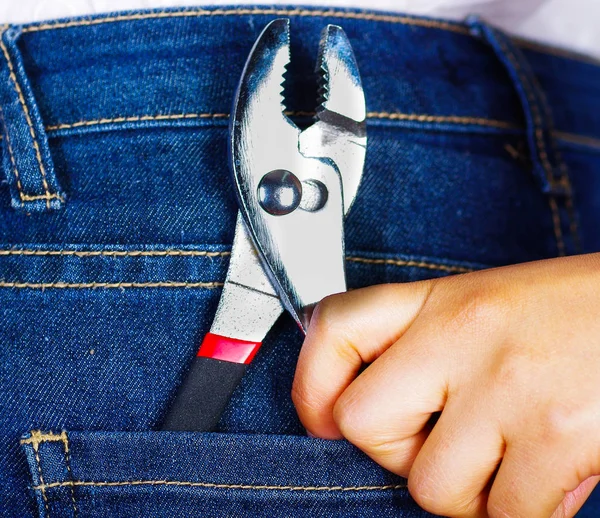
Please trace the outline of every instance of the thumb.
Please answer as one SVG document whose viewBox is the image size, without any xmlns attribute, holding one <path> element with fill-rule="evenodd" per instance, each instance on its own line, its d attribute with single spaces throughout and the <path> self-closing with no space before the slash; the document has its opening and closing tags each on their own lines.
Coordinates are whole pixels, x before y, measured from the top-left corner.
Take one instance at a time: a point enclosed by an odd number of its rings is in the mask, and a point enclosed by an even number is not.
<svg viewBox="0 0 600 518">
<path fill-rule="evenodd" d="M 327 297 L 315 309 L 299 358 L 292 390 L 292 397 L 301 421 L 308 431 L 317 436 L 332 439 L 342 437 L 333 419 L 333 408 L 338 398 L 354 379 L 363 365 L 374 361 L 403 335 L 417 317 L 429 296 L 435 281 L 422 281 L 417 283 L 379 285 Z"/>
</svg>

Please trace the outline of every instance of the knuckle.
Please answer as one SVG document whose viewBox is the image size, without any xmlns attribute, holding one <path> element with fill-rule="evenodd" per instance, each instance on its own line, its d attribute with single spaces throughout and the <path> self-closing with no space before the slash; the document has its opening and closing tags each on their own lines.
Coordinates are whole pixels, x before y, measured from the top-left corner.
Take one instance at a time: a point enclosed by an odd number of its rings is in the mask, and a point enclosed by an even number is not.
<svg viewBox="0 0 600 518">
<path fill-rule="evenodd" d="M 507 295 L 503 286 L 478 282 L 474 276 L 471 285 L 465 284 L 460 291 L 452 290 L 453 295 L 460 293 L 459 298 L 445 307 L 452 308 L 448 313 L 448 323 L 453 329 L 474 331 L 478 334 L 496 329 L 503 324 L 503 317 L 506 313 Z"/>
<path fill-rule="evenodd" d="M 456 518 L 477 515 L 476 498 L 469 494 L 464 487 L 452 480 L 430 461 L 426 461 L 425 466 L 421 465 L 412 469 L 408 479 L 408 488 L 413 498 L 422 508 L 431 513 Z"/>
<path fill-rule="evenodd" d="M 356 398 L 344 393 L 338 400 L 335 405 L 333 411 L 333 418 L 340 431 L 345 438 L 360 448 L 369 447 L 373 430 L 369 425 L 364 413 L 361 409 L 361 403 Z"/>
<path fill-rule="evenodd" d="M 411 439 L 399 436 L 396 428 L 388 425 L 367 411 L 368 401 L 355 401 L 343 394 L 335 405 L 333 411 L 334 421 L 342 436 L 387 469 L 403 477 L 407 476 L 416 456 L 416 452 Z"/>
<path fill-rule="evenodd" d="M 362 450 L 378 458 L 385 456 L 397 451 L 397 438 L 394 433 L 387 436 L 382 422 L 369 411 L 369 400 L 349 389 L 346 393 L 342 394 L 336 403 L 333 410 L 333 419 L 343 436 L 349 441 Z"/>
<path fill-rule="evenodd" d="M 532 371 L 530 363 L 527 359 L 523 357 L 522 351 L 518 351 L 518 345 L 505 342 L 502 347 L 492 360 L 494 360 L 490 368 L 490 378 L 497 387 L 511 387 L 514 397 L 527 386 L 527 382 L 532 378 Z"/>
<path fill-rule="evenodd" d="M 541 433 L 545 444 L 554 444 L 561 443 L 565 441 L 571 443 L 574 437 L 581 437 L 581 430 L 586 429 L 585 423 L 586 409 L 582 409 L 574 402 L 561 404 L 554 401 L 546 404 L 544 409 L 541 412 L 540 423 Z"/>
<path fill-rule="evenodd" d="M 333 326 L 337 319 L 336 317 L 338 304 L 336 296 L 328 296 L 321 300 L 314 309 L 311 319 L 310 326 L 310 330 L 318 332 L 327 332 Z"/>
<path fill-rule="evenodd" d="M 346 324 L 340 317 L 339 305 L 343 303 L 343 294 L 326 297 L 316 307 L 312 316 L 308 333 L 312 344 L 318 344 L 319 348 L 325 346 L 331 349 L 336 357 L 341 359 L 343 363 L 352 365 L 362 361 L 361 357 L 354 345 L 349 340 L 347 335 Z"/>
<path fill-rule="evenodd" d="M 412 497 L 420 507 L 429 512 L 435 514 L 443 514 L 447 515 L 451 504 L 448 493 L 442 489 L 439 479 L 440 475 L 434 465 L 428 465 L 415 470 L 411 470 L 408 480 L 408 488 Z"/>
</svg>

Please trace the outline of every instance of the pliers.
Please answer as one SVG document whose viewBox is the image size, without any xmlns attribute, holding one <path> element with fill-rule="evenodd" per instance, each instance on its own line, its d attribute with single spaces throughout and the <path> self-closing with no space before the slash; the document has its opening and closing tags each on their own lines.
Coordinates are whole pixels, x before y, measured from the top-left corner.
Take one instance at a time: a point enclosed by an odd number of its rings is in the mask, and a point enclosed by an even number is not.
<svg viewBox="0 0 600 518">
<path fill-rule="evenodd" d="M 290 23 L 288 19 L 278 19 L 271 22 L 261 33 L 249 55 L 235 97 L 229 128 L 229 161 L 240 209 L 237 218 L 233 246 L 226 280 L 210 331 L 205 337 L 164 420 L 163 430 L 207 431 L 214 430 L 226 405 L 269 330 L 284 310 L 288 310 L 302 330 L 306 332 L 315 305 L 326 296 L 346 291 L 344 242 L 344 218 L 355 198 L 362 176 L 366 151 L 366 103 L 357 64 L 347 36 L 339 26 L 329 25 L 324 29 L 320 43 L 317 67 L 320 78 L 321 101 L 313 124 L 302 132 L 285 113 L 283 90 L 284 73 L 290 61 Z"/>
</svg>

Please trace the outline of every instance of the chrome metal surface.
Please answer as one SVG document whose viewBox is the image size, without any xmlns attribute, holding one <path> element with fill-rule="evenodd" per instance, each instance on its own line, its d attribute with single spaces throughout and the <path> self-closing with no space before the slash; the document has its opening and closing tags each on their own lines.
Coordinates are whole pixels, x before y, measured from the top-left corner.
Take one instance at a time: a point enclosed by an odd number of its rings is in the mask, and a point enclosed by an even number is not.
<svg viewBox="0 0 600 518">
<path fill-rule="evenodd" d="M 230 158 L 242 215 L 268 275 L 283 303 L 305 331 L 314 305 L 326 296 L 346 290 L 344 261 L 343 217 L 356 193 L 362 172 L 366 140 L 364 121 L 365 105 L 355 60 L 349 43 L 342 29 L 329 25 L 323 34 L 318 65 L 323 74 L 324 100 L 314 125 L 303 133 L 284 113 L 282 102 L 283 75 L 289 60 L 289 20 L 277 20 L 268 25 L 257 41 L 248 59 L 237 93 L 230 124 Z M 261 207 L 259 185 L 265 174 L 275 170 L 288 170 L 302 182 L 306 197 L 302 196 L 300 207 L 284 215 L 272 215 Z M 349 197 L 344 205 L 344 195 Z"/>
<path fill-rule="evenodd" d="M 211 333 L 246 341 L 261 342 L 283 311 L 283 307 L 278 296 L 264 272 L 263 267 L 247 231 L 243 218 L 238 214 L 232 251 L 227 275 L 217 310 L 211 328 Z"/>
<path fill-rule="evenodd" d="M 288 214 L 297 209 L 300 205 L 303 194 L 302 189 L 302 184 L 293 173 L 280 169 L 268 173 L 263 176 L 258 186 L 258 198 L 261 208 L 271 215 L 279 216 Z"/>
<path fill-rule="evenodd" d="M 316 122 L 300 134 L 299 149 L 305 156 L 329 158 L 337 165 L 342 178 L 344 201 L 344 213 L 348 212 L 356 196 L 364 168 L 367 141 L 366 130 L 366 104 L 357 63 L 346 35 L 340 27 L 329 25 L 323 32 L 320 44 L 317 70 L 321 75 L 322 104 L 317 110 Z"/>
</svg>

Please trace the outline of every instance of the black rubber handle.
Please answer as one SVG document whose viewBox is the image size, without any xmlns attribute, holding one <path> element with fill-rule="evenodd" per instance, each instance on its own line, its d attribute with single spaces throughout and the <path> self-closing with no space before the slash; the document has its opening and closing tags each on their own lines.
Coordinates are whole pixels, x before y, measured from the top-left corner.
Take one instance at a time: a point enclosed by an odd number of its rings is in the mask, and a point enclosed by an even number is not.
<svg viewBox="0 0 600 518">
<path fill-rule="evenodd" d="M 161 430 L 180 431 L 214 431 L 227 404 L 246 371 L 246 364 L 230 362 L 206 357 L 195 357 L 187 374 L 176 395 L 166 415 Z"/>
</svg>

